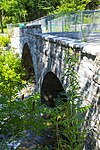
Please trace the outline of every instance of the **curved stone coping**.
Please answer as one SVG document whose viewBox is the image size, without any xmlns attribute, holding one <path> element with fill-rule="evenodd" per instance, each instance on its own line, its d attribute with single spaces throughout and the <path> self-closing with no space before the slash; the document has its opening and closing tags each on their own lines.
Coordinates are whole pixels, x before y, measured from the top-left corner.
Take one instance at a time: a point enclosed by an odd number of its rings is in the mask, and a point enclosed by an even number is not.
<svg viewBox="0 0 100 150">
<path fill-rule="evenodd" d="M 88 53 L 93 55 L 97 55 L 99 54 L 100 56 L 100 45 L 99 43 L 97 44 L 98 43 L 94 44 L 96 43 L 81 42 L 81 40 L 69 38 L 68 38 L 66 33 L 66 37 L 64 36 L 65 37 L 61 36 L 56 35 L 58 36 L 51 34 L 44 33 L 40 34 L 35 34 L 35 36 L 41 37 L 43 39 L 50 42 L 59 43 L 57 44 L 62 45 L 66 47 L 70 47 L 75 49 L 78 50 L 82 51 L 84 53 Z"/>
<path fill-rule="evenodd" d="M 40 37 L 43 39 L 47 41 L 57 43 L 64 46 L 71 47 L 72 47 L 72 48 L 76 46 L 78 48 L 79 46 L 79 49 L 82 45 L 81 41 L 76 39 L 68 38 L 66 34 L 66 37 L 64 36 L 65 37 L 61 36 L 56 35 L 58 36 L 54 35 L 45 33 L 43 34 L 44 33 L 40 34 L 42 33 L 38 34 L 40 33 L 34 35 Z"/>
<path fill-rule="evenodd" d="M 81 39 L 81 32 L 69 32 L 65 31 L 67 32 L 56 32 L 46 33 L 48 34 L 60 37 L 65 37 L 79 40 Z"/>
<path fill-rule="evenodd" d="M 39 25 L 28 24 L 24 27 L 27 28 L 41 28 L 41 27 L 40 23 Z"/>
</svg>

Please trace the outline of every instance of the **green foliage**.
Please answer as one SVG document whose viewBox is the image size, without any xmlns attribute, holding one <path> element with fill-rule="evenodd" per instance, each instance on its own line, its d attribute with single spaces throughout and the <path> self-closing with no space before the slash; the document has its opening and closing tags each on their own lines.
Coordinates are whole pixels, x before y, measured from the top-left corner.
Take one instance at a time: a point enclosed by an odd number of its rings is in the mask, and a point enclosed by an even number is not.
<svg viewBox="0 0 100 150">
<path fill-rule="evenodd" d="M 67 12 L 72 12 L 80 10 L 85 10 L 85 9 L 87 5 L 91 0 L 62 0 L 64 1 L 60 1 L 60 4 L 54 12 L 56 13 Z"/>
<path fill-rule="evenodd" d="M 25 0 L 2 0 L 0 3 L 1 12 L 0 17 L 1 18 L 0 21 L 0 23 L 2 18 L 3 24 L 4 26 L 7 23 L 11 23 L 15 24 L 14 23 L 30 21 L 46 15 L 53 11 L 54 9 L 55 11 L 56 6 L 59 5 L 59 1 L 55 0 L 54 1 L 46 0 L 41 0 L 43 1 L 39 0 L 38 1 L 32 0 L 29 1 Z"/>
<path fill-rule="evenodd" d="M 89 0 L 91 1 L 86 5 L 86 9 L 93 10 L 98 9 L 100 4 L 100 0 L 95 0 L 97 1 L 93 0 Z"/>
<path fill-rule="evenodd" d="M 80 98 L 79 87 L 77 79 L 77 75 L 76 70 L 78 62 L 77 59 L 78 59 L 78 55 L 71 49 L 67 51 L 66 50 L 65 60 L 66 66 L 64 75 L 64 79 L 66 76 L 66 80 L 68 84 L 66 88 L 66 92 L 67 102 L 63 102 L 62 99 L 57 98 L 56 103 L 56 107 L 54 108 L 53 109 L 41 104 L 40 97 L 39 93 L 35 93 L 35 94 L 23 100 L 19 99 L 18 94 L 17 94 L 20 89 L 21 91 L 22 83 L 22 77 L 24 73 L 23 69 L 22 69 L 20 60 L 17 54 L 16 55 L 12 52 L 8 51 L 5 53 L 6 52 L 1 52 L 0 59 L 0 94 L 1 92 L 0 99 L 0 104 L 2 104 L 2 106 L 0 106 L 0 134 L 3 134 L 5 138 L 3 140 L 0 148 L 3 149 L 1 148 L 7 149 L 7 141 L 8 143 L 12 141 L 13 141 L 19 137 L 25 137 L 25 131 L 29 130 L 34 132 L 34 134 L 42 136 L 43 131 L 48 130 L 50 130 L 55 138 L 55 143 L 56 147 L 52 147 L 58 150 L 65 150 L 63 149 L 72 150 L 81 150 L 83 147 L 84 142 L 85 132 L 84 130 L 81 130 L 82 123 L 84 122 L 84 114 L 89 108 L 89 106 L 81 107 L 81 102 Z M 48 146 L 46 146 L 45 149 L 48 149 Z"/>
<path fill-rule="evenodd" d="M 14 121 L 14 117 L 17 122 L 20 114 L 15 114 L 19 112 L 16 110 L 18 107 L 15 102 L 16 98 L 17 98 L 16 95 L 21 87 L 22 87 L 22 82 L 23 82 L 22 78 L 25 74 L 23 69 L 21 65 L 21 61 L 18 55 L 19 54 L 16 54 L 12 51 L 11 50 L 9 51 L 0 50 L 0 134 L 7 136 L 13 132 L 15 131 L 14 128 L 16 128 L 16 130 L 17 132 L 17 125 L 16 123 L 16 127 L 13 127 Z M 5 140 L 3 140 L 4 147 L 7 141 Z M 1 147 L 0 148 L 3 146 L 0 144 Z M 21 107 L 21 104 L 20 105 Z"/>
<path fill-rule="evenodd" d="M 22 83 L 22 76 L 24 76 L 25 75 L 23 69 L 21 65 L 21 61 L 18 55 L 19 54 L 14 54 L 14 52 L 12 51 L 7 50 L 9 51 L 1 51 L 0 54 L 1 52 L 0 59 L 0 67 L 1 65 L 0 70 L 0 93 L 3 94 L 9 94 L 7 93 L 12 92 L 13 94 L 13 92 L 16 88 L 17 85 L 21 85 Z M 8 90 L 10 87 L 10 91 Z"/>
<path fill-rule="evenodd" d="M 18 137 L 24 136 L 24 131 L 29 130 L 33 130 L 34 132 L 35 133 L 39 127 L 37 126 L 41 126 L 41 130 L 43 130 L 45 126 L 45 124 L 43 127 L 43 119 L 41 119 L 40 113 L 42 112 L 42 108 L 38 102 L 37 104 L 37 100 L 41 97 L 38 96 L 40 95 L 36 93 L 36 94 L 28 98 L 23 101 L 19 98 L 18 93 L 24 85 L 23 76 L 24 78 L 25 74 L 23 67 L 21 65 L 21 61 L 18 55 L 19 54 L 15 54 L 14 51 L 2 51 L 4 50 L 0 51 L 0 135 L 3 135 L 3 142 L 1 138 L 0 141 L 0 149 L 9 149 L 7 143 L 8 142 L 10 142 L 14 140 Z M 34 101 L 36 106 L 34 109 Z M 40 132 L 40 130 L 37 131 Z"/>
<path fill-rule="evenodd" d="M 10 42 L 10 41 L 9 37 L 5 36 L 0 36 L 0 47 L 6 47 Z"/>
<path fill-rule="evenodd" d="M 67 85 L 66 90 L 67 102 L 63 104 L 62 105 L 57 107 L 56 112 L 58 123 L 56 120 L 56 128 L 57 136 L 58 150 L 64 150 L 62 149 L 73 150 L 79 150 L 83 149 L 85 133 L 84 129 L 82 132 L 81 128 L 82 124 L 84 121 L 83 114 L 88 110 L 82 107 L 81 106 L 81 98 L 79 90 L 79 86 L 78 82 L 76 69 L 78 64 L 78 59 L 79 55 L 71 49 L 70 49 L 66 52 L 65 59 L 65 63 L 66 65 L 65 72 L 64 76 L 68 78 L 66 78 Z"/>
</svg>

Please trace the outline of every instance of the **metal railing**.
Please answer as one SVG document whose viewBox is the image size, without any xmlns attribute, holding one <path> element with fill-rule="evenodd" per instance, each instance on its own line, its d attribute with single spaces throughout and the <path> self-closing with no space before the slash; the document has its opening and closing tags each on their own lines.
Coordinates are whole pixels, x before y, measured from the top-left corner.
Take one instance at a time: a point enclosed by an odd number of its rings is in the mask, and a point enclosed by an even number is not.
<svg viewBox="0 0 100 150">
<path fill-rule="evenodd" d="M 80 32 L 80 39 L 82 39 L 88 37 L 89 37 L 90 34 L 94 35 L 98 35 L 96 36 L 100 37 L 100 10 L 90 10 L 86 11 L 82 11 L 72 12 L 68 12 L 57 14 L 55 14 L 43 17 L 33 21 L 26 23 L 24 24 L 27 25 L 27 26 L 33 24 L 31 25 L 41 24 L 42 31 L 43 33 L 52 32 Z"/>
<path fill-rule="evenodd" d="M 80 38 L 82 39 L 89 36 L 90 34 L 92 35 L 96 35 L 100 37 L 100 10 L 90 10 L 86 11 L 81 11 L 73 12 L 69 12 L 53 15 L 46 16 L 31 22 L 31 24 L 41 24 L 42 30 L 43 33 L 50 32 L 80 32 L 81 37 Z"/>
</svg>

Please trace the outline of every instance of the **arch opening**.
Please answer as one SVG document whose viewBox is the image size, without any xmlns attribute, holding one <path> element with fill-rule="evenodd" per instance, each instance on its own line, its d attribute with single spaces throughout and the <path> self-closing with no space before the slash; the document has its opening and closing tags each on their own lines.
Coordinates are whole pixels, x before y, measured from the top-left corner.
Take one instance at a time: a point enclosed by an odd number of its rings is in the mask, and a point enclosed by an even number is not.
<svg viewBox="0 0 100 150">
<path fill-rule="evenodd" d="M 41 88 L 41 102 L 47 105 L 48 106 L 53 108 L 54 106 L 55 108 L 55 102 L 58 97 L 65 101 L 64 99 L 66 99 L 67 101 L 65 94 L 61 94 L 66 92 L 64 90 L 64 89 L 60 81 L 56 75 L 52 72 L 48 72 L 45 76 L 43 80 L 43 82 Z"/>
<path fill-rule="evenodd" d="M 35 75 L 34 68 L 32 60 L 32 58 L 29 47 L 27 43 L 26 42 L 23 48 L 22 59 L 22 64 L 25 69 L 26 73 L 26 80 L 27 80 L 31 79 L 34 83 L 35 81 Z"/>
</svg>

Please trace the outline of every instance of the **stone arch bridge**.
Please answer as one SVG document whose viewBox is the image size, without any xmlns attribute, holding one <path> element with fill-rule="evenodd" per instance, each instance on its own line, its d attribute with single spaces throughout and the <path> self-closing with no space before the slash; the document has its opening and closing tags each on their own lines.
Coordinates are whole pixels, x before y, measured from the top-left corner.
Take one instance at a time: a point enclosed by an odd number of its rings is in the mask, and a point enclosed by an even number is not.
<svg viewBox="0 0 100 150">
<path fill-rule="evenodd" d="M 65 52 L 69 50 L 71 48 L 75 51 L 81 54 L 79 58 L 80 64 L 78 68 L 78 72 L 80 89 L 81 90 L 84 101 L 83 103 L 87 104 L 88 102 L 92 104 L 93 104 L 93 108 L 91 108 L 90 112 L 89 110 L 86 116 L 89 120 L 89 122 L 87 126 L 91 127 L 92 129 L 96 128 L 97 132 L 96 137 L 94 132 L 90 133 L 89 138 L 89 140 L 86 145 L 86 150 L 92 150 L 91 147 L 96 150 L 100 149 L 100 140 L 97 138 L 99 134 L 100 128 L 99 124 L 100 118 L 99 113 L 100 109 L 100 43 L 87 42 L 81 42 L 80 39 L 80 33 L 78 32 L 64 32 L 42 33 L 41 26 L 39 25 L 32 25 L 22 28 L 15 28 L 13 37 L 11 41 L 12 41 L 12 47 L 14 47 L 18 53 L 19 53 L 23 63 L 28 73 L 28 76 L 34 75 L 34 79 L 36 83 L 36 89 L 43 92 L 45 100 L 52 98 L 56 98 L 57 94 L 63 90 L 67 83 L 66 83 L 64 79 L 62 81 L 62 76 L 64 73 L 64 69 L 65 65 L 64 58 Z M 91 142 L 92 137 L 95 142 Z M 90 143 L 88 146 L 88 142 Z"/>
</svg>

